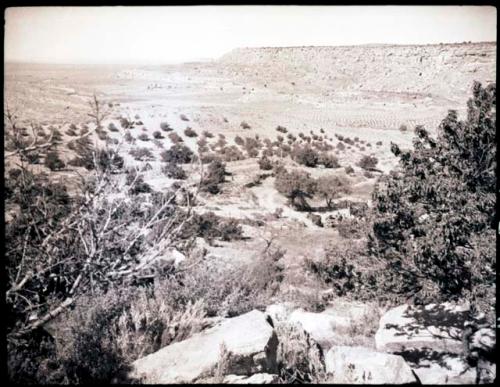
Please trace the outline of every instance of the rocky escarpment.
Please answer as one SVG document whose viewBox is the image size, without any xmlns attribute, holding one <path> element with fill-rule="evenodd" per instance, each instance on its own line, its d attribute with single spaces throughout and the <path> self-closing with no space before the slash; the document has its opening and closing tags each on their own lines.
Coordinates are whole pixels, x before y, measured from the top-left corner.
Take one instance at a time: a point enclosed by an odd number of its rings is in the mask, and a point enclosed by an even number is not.
<svg viewBox="0 0 500 387">
<path fill-rule="evenodd" d="M 233 71 L 250 77 L 259 78 L 264 82 L 272 82 L 285 77 L 288 82 L 307 84 L 312 88 L 328 88 L 337 91 L 360 91 L 386 93 L 388 98 L 393 94 L 407 93 L 461 102 L 467 98 L 470 86 L 475 79 L 485 83 L 495 81 L 496 55 L 496 43 L 492 42 L 478 43 L 423 45 L 373 45 L 322 47 L 321 46 L 244 48 L 235 49 L 222 57 L 219 62 L 227 66 Z"/>
</svg>

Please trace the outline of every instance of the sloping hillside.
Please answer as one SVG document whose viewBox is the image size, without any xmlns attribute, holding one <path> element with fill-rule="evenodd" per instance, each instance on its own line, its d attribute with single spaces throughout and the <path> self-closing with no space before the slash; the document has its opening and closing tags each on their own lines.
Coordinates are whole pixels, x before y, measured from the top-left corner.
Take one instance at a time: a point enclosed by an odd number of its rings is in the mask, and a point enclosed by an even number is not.
<svg viewBox="0 0 500 387">
<path fill-rule="evenodd" d="M 495 81 L 496 46 L 494 42 L 478 43 L 449 44 L 431 45 L 378 45 L 323 47 L 286 47 L 242 48 L 236 49 L 223 56 L 219 61 L 231 71 L 266 82 L 284 81 L 298 85 L 308 84 L 317 89 L 338 91 L 387 93 L 389 98 L 394 94 L 450 100 L 456 103 L 465 100 L 473 80 L 488 82 Z"/>
</svg>

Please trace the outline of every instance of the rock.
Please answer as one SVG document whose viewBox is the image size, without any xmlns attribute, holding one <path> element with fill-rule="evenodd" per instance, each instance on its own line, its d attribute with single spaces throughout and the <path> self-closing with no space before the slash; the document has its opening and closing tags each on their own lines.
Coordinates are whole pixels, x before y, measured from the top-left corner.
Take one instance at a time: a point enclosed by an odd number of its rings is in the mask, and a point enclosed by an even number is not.
<svg viewBox="0 0 500 387">
<path fill-rule="evenodd" d="M 362 347 L 337 346 L 330 349 L 325 356 L 325 360 L 326 372 L 333 375 L 331 382 L 335 383 L 366 384 L 401 384 L 416 383 L 417 381 L 410 367 L 401 356 L 377 352 L 370 348 Z"/>
<path fill-rule="evenodd" d="M 261 373 L 255 374 L 251 376 L 237 375 L 228 375 L 224 378 L 223 383 L 226 384 L 274 384 L 278 382 L 278 375 L 274 374 Z"/>
<path fill-rule="evenodd" d="M 265 313 L 271 318 L 273 322 L 282 322 L 287 320 L 292 311 L 292 305 L 288 303 L 281 303 L 279 304 L 273 304 L 266 307 Z"/>
<path fill-rule="evenodd" d="M 272 373 L 276 371 L 276 362 L 277 338 L 272 327 L 267 320 L 267 316 L 261 312 L 255 310 L 237 317 L 226 319 L 216 326 L 194 335 L 186 340 L 169 345 L 156 352 L 134 362 L 129 377 L 134 378 L 142 378 L 142 383 L 158 383 L 162 384 L 177 383 L 189 383 L 209 375 L 217 364 L 219 360 L 221 346 L 223 342 L 230 353 L 230 366 L 226 373 L 241 375 L 267 372 Z"/>
<path fill-rule="evenodd" d="M 459 354 L 463 352 L 462 333 L 464 325 L 469 315 L 469 305 L 459 306 L 448 303 L 443 304 L 433 304 L 422 307 L 412 307 L 408 305 L 404 305 L 391 309 L 384 314 L 380 320 L 380 326 L 375 336 L 376 347 L 378 351 L 395 352 L 402 352 L 414 350 L 429 350 Z"/>
<path fill-rule="evenodd" d="M 337 306 L 331 307 L 320 313 L 307 312 L 301 309 L 296 310 L 290 314 L 289 321 L 292 323 L 300 324 L 305 331 L 326 351 L 334 345 L 344 344 L 352 335 L 352 328 L 357 325 L 365 323 L 365 319 L 370 310 L 368 305 L 357 303 L 346 303 L 342 306 Z"/>
<path fill-rule="evenodd" d="M 476 376 L 476 370 L 468 366 L 466 362 L 463 359 L 456 355 L 447 354 L 438 358 L 434 358 L 431 356 L 428 358 L 421 358 L 415 366 L 410 361 L 409 363 L 415 373 L 422 384 L 475 384 Z"/>
</svg>

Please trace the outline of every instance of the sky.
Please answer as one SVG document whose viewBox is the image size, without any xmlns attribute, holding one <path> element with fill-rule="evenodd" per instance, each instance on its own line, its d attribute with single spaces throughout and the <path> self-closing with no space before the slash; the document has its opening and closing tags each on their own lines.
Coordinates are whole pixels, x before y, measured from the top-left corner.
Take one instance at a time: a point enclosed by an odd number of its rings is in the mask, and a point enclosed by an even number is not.
<svg viewBox="0 0 500 387">
<path fill-rule="evenodd" d="M 5 29 L 4 60 L 19 62 L 83 64 L 166 64 L 217 58 L 237 47 L 281 46 L 348 45 L 383 43 L 398 44 L 421 44 L 490 41 L 496 41 L 496 8 L 489 6 L 206 6 L 166 7 L 12 7 L 5 10 Z"/>
</svg>

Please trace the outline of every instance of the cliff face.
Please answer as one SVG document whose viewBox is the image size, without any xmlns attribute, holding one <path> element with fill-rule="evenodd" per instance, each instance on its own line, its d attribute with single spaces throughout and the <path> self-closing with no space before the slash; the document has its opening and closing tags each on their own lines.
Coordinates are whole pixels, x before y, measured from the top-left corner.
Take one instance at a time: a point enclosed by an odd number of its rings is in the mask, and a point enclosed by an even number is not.
<svg viewBox="0 0 500 387">
<path fill-rule="evenodd" d="M 474 79 L 486 83 L 495 81 L 496 57 L 496 42 L 470 43 L 415 46 L 380 45 L 324 47 L 244 48 L 234 50 L 220 58 L 219 62 L 232 71 L 246 73 L 270 82 L 280 80 L 297 83 L 309 84 L 321 89 L 325 88 L 336 91 L 419 94 L 419 97 L 429 97 L 463 102 L 469 95 L 470 87 Z"/>
</svg>

